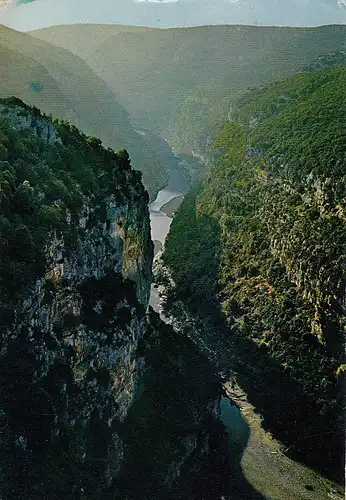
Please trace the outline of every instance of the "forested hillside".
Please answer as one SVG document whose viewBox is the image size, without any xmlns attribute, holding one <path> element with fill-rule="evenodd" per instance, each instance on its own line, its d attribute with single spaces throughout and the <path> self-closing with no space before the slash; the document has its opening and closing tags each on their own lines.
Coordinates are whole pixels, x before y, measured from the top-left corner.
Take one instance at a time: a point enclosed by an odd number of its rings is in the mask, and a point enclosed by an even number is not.
<svg viewBox="0 0 346 500">
<path fill-rule="evenodd" d="M 346 184 L 346 131 L 345 127 L 346 105 L 345 96 L 346 66 L 337 67 L 298 76 L 262 89 L 249 91 L 232 103 L 232 112 L 213 143 L 213 160 L 209 174 L 202 186 L 185 199 L 173 222 L 166 242 L 165 261 L 170 268 L 177 286 L 173 294 L 175 299 L 182 298 L 195 310 L 214 310 L 220 303 L 229 336 L 251 339 L 261 356 L 260 369 L 270 377 L 270 364 L 274 363 L 297 387 L 300 407 L 292 409 L 284 416 L 297 440 L 308 445 L 310 434 L 315 433 L 313 454 L 332 459 L 342 441 L 342 381 L 345 368 L 343 338 L 345 326 Z M 305 423 L 313 421 L 315 426 L 311 432 Z"/>
<path fill-rule="evenodd" d="M 283 77 L 295 74 L 317 57 L 346 48 L 346 26 L 325 26 L 317 28 L 263 27 L 247 26 L 208 26 L 179 29 L 147 29 L 119 26 L 103 26 L 96 30 L 93 26 L 78 26 L 55 27 L 34 31 L 33 35 L 78 53 L 115 93 L 120 102 L 129 112 L 134 123 L 149 129 L 168 139 L 174 149 L 181 152 L 205 154 L 208 139 L 215 134 L 215 128 L 227 119 L 231 97 L 249 87 L 255 87 Z M 89 40 L 95 32 L 93 41 Z"/>
<path fill-rule="evenodd" d="M 123 147 L 127 148 L 131 156 L 134 166 L 143 172 L 143 179 L 152 196 L 163 186 L 167 178 L 165 171 L 151 146 L 144 143 L 141 136 L 135 132 L 130 122 L 128 113 L 117 100 L 115 95 L 81 58 L 68 51 L 25 34 L 0 26 L 0 63 L 1 67 L 0 98 L 15 95 L 31 105 L 36 106 L 46 113 L 71 122 L 85 133 L 100 138 L 106 147 L 117 149 Z"/>
<path fill-rule="evenodd" d="M 150 28 L 135 26 L 131 26 L 111 24 L 75 24 L 71 25 L 58 25 L 31 31 L 29 33 L 38 38 L 68 50 L 87 61 L 96 48 L 108 38 L 123 32 L 139 32 L 152 29 Z"/>
</svg>

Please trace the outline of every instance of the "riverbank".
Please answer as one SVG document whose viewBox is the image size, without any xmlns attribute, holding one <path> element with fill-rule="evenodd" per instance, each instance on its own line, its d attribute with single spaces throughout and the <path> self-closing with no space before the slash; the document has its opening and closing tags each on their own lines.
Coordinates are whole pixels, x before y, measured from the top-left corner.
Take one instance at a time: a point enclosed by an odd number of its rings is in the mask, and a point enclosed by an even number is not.
<svg viewBox="0 0 346 500">
<path fill-rule="evenodd" d="M 251 486 L 267 499 L 276 500 L 340 500 L 344 498 L 342 487 L 324 478 L 309 468 L 289 458 L 284 454 L 285 448 L 281 443 L 274 439 L 271 434 L 263 429 L 261 416 L 249 402 L 246 395 L 235 380 L 229 380 L 223 384 L 225 394 L 237 405 L 250 429 L 250 435 L 241 460 L 242 473 Z"/>
<path fill-rule="evenodd" d="M 161 208 L 161 211 L 165 213 L 168 217 L 172 218 L 180 206 L 183 200 L 184 199 L 182 195 L 181 196 L 177 196 L 173 198 L 168 202 L 164 204 Z"/>
<path fill-rule="evenodd" d="M 236 404 L 249 429 L 249 435 L 241 452 L 240 467 L 230 468 L 230 497 L 226 500 L 249 498 L 254 498 L 248 491 L 248 484 L 259 494 L 258 498 L 277 500 L 340 500 L 344 498 L 342 487 L 323 477 L 308 467 L 285 456 L 285 446 L 273 438 L 271 434 L 263 428 L 261 415 L 249 401 L 247 395 L 238 382 L 237 376 L 252 375 L 253 368 L 247 364 L 242 362 L 242 353 L 237 351 L 235 344 L 230 343 L 226 345 L 223 341 L 215 340 L 215 332 L 210 332 L 203 330 L 204 326 L 189 313 L 181 302 L 175 302 L 174 307 L 167 311 L 164 307 L 167 291 L 167 287 L 174 286 L 168 271 L 163 265 L 160 253 L 155 258 L 154 273 L 158 283 L 154 286 L 151 304 L 165 322 L 171 324 L 176 331 L 189 337 L 214 367 L 215 372 L 223 379 L 223 386 L 224 394 Z M 231 442 L 238 430 L 233 423 L 227 430 Z"/>
</svg>

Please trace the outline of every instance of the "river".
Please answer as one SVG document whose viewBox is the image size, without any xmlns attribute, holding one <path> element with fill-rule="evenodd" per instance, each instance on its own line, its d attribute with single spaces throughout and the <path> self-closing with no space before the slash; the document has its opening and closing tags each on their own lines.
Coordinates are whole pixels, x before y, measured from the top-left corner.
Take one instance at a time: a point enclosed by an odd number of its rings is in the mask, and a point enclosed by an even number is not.
<svg viewBox="0 0 346 500">
<path fill-rule="evenodd" d="M 161 208 L 170 201 L 176 198 L 182 197 L 182 193 L 178 191 L 174 191 L 166 188 L 159 192 L 154 202 L 152 202 L 149 206 L 150 213 L 151 231 L 152 240 L 160 243 L 163 248 L 165 240 L 169 231 L 172 220 L 172 217 L 169 217 Z"/>
<path fill-rule="evenodd" d="M 151 226 L 151 234 L 153 242 L 159 242 L 163 249 L 173 218 L 168 216 L 162 209 L 168 202 L 178 197 L 182 197 L 182 193 L 176 190 L 172 190 L 166 187 L 159 192 L 154 202 L 149 205 Z M 233 448 L 239 448 L 244 449 L 246 445 L 247 436 L 245 437 L 247 427 L 237 407 L 230 402 L 229 398 L 223 397 L 221 401 L 221 419 L 232 437 L 231 442 Z M 157 312 L 162 314 L 160 304 L 158 290 L 153 284 L 151 290 L 150 304 Z M 156 244 L 156 253 L 159 250 Z"/>
<path fill-rule="evenodd" d="M 248 483 L 243 477 L 241 470 L 240 463 L 243 452 L 246 448 L 250 432 L 249 427 L 237 407 L 229 398 L 224 395 L 220 401 L 220 420 L 225 427 L 228 437 L 229 458 L 235 471 L 236 478 L 235 481 L 237 488 L 244 488 L 244 483 L 246 487 L 241 493 L 248 492 Z M 155 245 L 155 253 L 157 254 L 164 246 L 173 218 L 168 216 L 165 208 L 170 201 L 174 199 L 183 199 L 182 193 L 177 190 L 166 188 L 159 192 L 154 202 L 149 205 L 151 226 L 151 235 Z M 159 292 L 159 288 L 154 284 L 152 284 L 149 304 L 161 317 L 161 319 L 169 321 L 163 313 Z M 197 342 L 200 350 L 202 340 Z M 230 473 L 230 481 L 232 479 Z"/>
<path fill-rule="evenodd" d="M 163 249 L 165 241 L 169 231 L 173 218 L 168 216 L 162 209 L 164 205 L 175 198 L 182 197 L 182 193 L 176 190 L 172 190 L 167 187 L 157 193 L 156 200 L 149 205 L 151 229 L 151 236 L 154 243 L 154 253 L 156 254 Z M 160 313 L 160 299 L 158 290 L 155 284 L 152 283 L 149 304 L 158 313 Z"/>
</svg>

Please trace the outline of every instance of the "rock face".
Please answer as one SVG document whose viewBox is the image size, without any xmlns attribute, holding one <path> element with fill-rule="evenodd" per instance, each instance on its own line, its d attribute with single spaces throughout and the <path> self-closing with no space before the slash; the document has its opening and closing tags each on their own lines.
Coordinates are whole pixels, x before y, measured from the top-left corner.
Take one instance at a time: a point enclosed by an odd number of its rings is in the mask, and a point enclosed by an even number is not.
<svg viewBox="0 0 346 500">
<path fill-rule="evenodd" d="M 66 461 L 60 472 L 71 466 L 75 487 L 81 490 L 83 482 L 81 474 L 90 468 L 98 477 L 99 489 L 109 484 L 118 472 L 122 462 L 122 444 L 114 429 L 115 423 L 123 421 L 132 402 L 141 371 L 141 363 L 136 357 L 137 344 L 147 330 L 144 311 L 147 304 L 151 278 L 152 245 L 149 236 L 148 209 L 132 192 L 126 204 L 121 205 L 110 200 L 106 203 L 110 224 L 99 222 L 91 228 L 88 223 L 94 208 L 85 206 L 79 221 L 77 242 L 72 249 L 67 248 L 65 237 L 54 232 L 46 249 L 47 263 L 44 276 L 38 279 L 32 289 L 17 307 L 15 318 L 6 343 L 2 343 L 1 369 L 3 396 L 2 420 L 8 430 L 5 436 L 5 445 L 13 448 L 13 460 L 24 467 L 22 471 L 14 470 L 8 473 L 10 480 L 2 494 L 20 494 L 23 480 L 29 498 L 39 498 L 47 486 L 28 479 L 25 474 L 40 465 L 43 478 L 53 472 L 52 465 L 57 447 L 65 447 Z M 47 127 L 42 129 L 44 136 L 54 137 Z M 31 120 L 25 119 L 26 128 L 31 127 Z M 22 125 L 14 121 L 15 126 Z"/>
<path fill-rule="evenodd" d="M 160 490 L 174 496 L 181 488 L 179 477 L 183 470 L 199 469 L 207 462 L 218 409 L 218 390 L 215 384 L 201 381 L 212 379 L 204 362 L 195 368 L 198 358 L 193 349 L 164 329 L 148 309 L 153 252 L 147 203 L 142 186 L 132 169 L 126 169 L 121 196 L 110 196 L 103 201 L 103 208 L 93 203 L 91 197 L 74 217 L 67 209 L 64 229 L 50 231 L 45 248 L 45 268 L 16 303 L 13 319 L 0 339 L 0 495 L 2 499 L 84 499 L 133 498 L 132 493 L 139 498 L 161 498 Z M 43 117 L 35 117 L 30 109 L 23 109 L 20 117 L 14 109 L 4 113 L 14 128 L 31 133 L 51 146 L 63 144 L 55 127 Z M 192 467 L 186 465 L 195 456 Z"/>
<path fill-rule="evenodd" d="M 43 139 L 46 143 L 51 145 L 56 144 L 63 144 L 57 133 L 53 125 L 48 121 L 41 118 L 42 117 L 31 112 L 30 108 L 21 107 L 20 109 L 16 108 L 11 109 L 5 105 L 0 105 L 0 117 L 5 119 L 9 122 L 18 130 L 29 130 L 34 135 Z"/>
<path fill-rule="evenodd" d="M 343 128 L 345 109 L 345 100 L 338 84 L 346 78 L 346 69 L 343 64 L 332 68 L 297 76 L 265 88 L 247 92 L 232 107 L 232 122 L 225 123 L 214 143 L 214 159 L 200 191 L 187 195 L 172 224 L 165 245 L 165 264 L 170 267 L 176 287 L 168 300 L 175 305 L 179 298 L 194 311 L 208 311 L 209 317 L 221 308 L 221 316 L 226 322 L 224 337 L 242 345 L 239 351 L 247 369 L 244 375 L 246 391 L 265 418 L 265 423 L 295 456 L 335 477 L 343 477 L 344 392 L 345 274 L 345 164 Z M 214 335 L 216 344 L 222 338 L 219 327 Z M 249 365 L 258 371 L 249 377 Z M 314 434 L 308 429 L 318 429 Z"/>
</svg>

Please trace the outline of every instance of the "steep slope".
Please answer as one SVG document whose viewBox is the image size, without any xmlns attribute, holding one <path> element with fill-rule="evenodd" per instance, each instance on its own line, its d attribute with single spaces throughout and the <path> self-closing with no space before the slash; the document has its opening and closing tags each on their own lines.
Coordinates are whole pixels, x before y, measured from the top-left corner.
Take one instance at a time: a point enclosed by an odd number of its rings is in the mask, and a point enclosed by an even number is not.
<svg viewBox="0 0 346 500">
<path fill-rule="evenodd" d="M 340 50 L 332 53 L 320 56 L 302 69 L 306 72 L 318 71 L 324 69 L 329 68 L 340 65 L 346 65 L 346 50 Z"/>
<path fill-rule="evenodd" d="M 187 197 L 173 222 L 166 242 L 165 261 L 171 268 L 177 287 L 172 296 L 183 298 L 195 310 L 200 310 L 201 303 L 211 311 L 220 305 L 227 324 L 226 335 L 231 339 L 250 339 L 256 355 L 247 358 L 244 352 L 242 357 L 257 371 L 250 382 L 252 396 L 270 424 L 289 444 L 289 448 L 330 471 L 342 473 L 343 442 L 342 393 L 344 372 L 345 278 L 346 233 L 345 228 L 345 126 L 346 103 L 344 97 L 345 65 L 296 77 L 261 90 L 250 91 L 233 103 L 231 117 L 214 141 L 214 158 L 211 170 L 200 190 Z"/>
<path fill-rule="evenodd" d="M 0 100 L 0 288 L 1 296 L 0 319 L 0 496 L 5 500 L 24 498 L 30 500 L 121 499 L 132 498 L 133 489 L 140 499 L 186 498 L 184 489 L 192 489 L 188 498 L 201 498 L 193 493 L 195 483 L 215 481 L 210 491 L 220 496 L 223 492 L 221 483 L 215 484 L 216 467 L 226 458 L 225 451 L 216 439 L 223 432 L 217 420 L 219 408 L 219 389 L 206 362 L 186 340 L 177 337 L 168 327 L 163 329 L 158 319 L 147 309 L 153 252 L 147 203 L 148 197 L 140 180 L 140 174 L 132 169 L 126 151 L 104 150 L 96 139 L 89 139 L 75 128 L 62 121 L 48 119 L 16 99 Z"/>
<path fill-rule="evenodd" d="M 31 35 L 50 43 L 68 50 L 87 61 L 98 46 L 110 37 L 123 32 L 131 32 L 135 33 L 149 30 L 150 28 L 135 26 L 126 26 L 111 24 L 73 24 L 73 30 L 71 25 L 60 25 L 27 32 Z"/>
<path fill-rule="evenodd" d="M 166 137 L 177 150 L 191 151 L 191 145 L 197 151 L 204 151 L 206 140 L 213 132 L 214 121 L 209 128 L 211 108 L 219 108 L 222 100 L 222 115 L 217 117 L 217 124 L 221 124 L 228 111 L 230 94 L 266 83 L 274 79 L 293 74 L 320 55 L 346 48 L 346 26 L 328 26 L 310 29 L 306 28 L 257 27 L 232 25 L 160 30 L 154 29 L 143 31 L 114 27 L 116 33 L 102 41 L 91 53 L 80 46 L 88 46 L 88 33 L 92 28 L 77 26 L 51 28 L 32 33 L 76 51 L 82 55 L 97 74 L 112 88 L 135 122 Z M 106 34 L 106 27 L 100 27 L 102 35 Z"/>
<path fill-rule="evenodd" d="M 132 156 L 135 167 L 143 171 L 145 184 L 152 194 L 163 185 L 166 178 L 164 170 L 151 147 L 144 145 L 140 136 L 136 134 L 123 107 L 118 103 L 113 93 L 101 79 L 94 74 L 83 60 L 68 51 L 16 31 L 1 26 L 0 32 L 1 64 L 3 69 L 1 79 L 1 96 L 6 97 L 15 93 L 11 89 L 16 89 L 16 95 L 24 99 L 29 103 L 41 108 L 46 113 L 52 113 L 73 123 L 89 135 L 100 137 L 106 147 L 110 146 L 114 148 L 126 147 Z"/>
<path fill-rule="evenodd" d="M 1 75 L 0 84 L 0 91 L 2 97 L 13 95 L 19 95 L 29 103 L 43 109 L 47 110 L 51 109 L 55 110 L 57 116 L 65 118 L 76 118 L 76 114 L 73 116 L 73 107 L 68 97 L 64 95 L 60 88 L 44 66 L 38 62 L 13 50 L 7 46 L 1 45 L 0 54 Z"/>
</svg>

